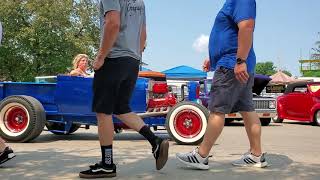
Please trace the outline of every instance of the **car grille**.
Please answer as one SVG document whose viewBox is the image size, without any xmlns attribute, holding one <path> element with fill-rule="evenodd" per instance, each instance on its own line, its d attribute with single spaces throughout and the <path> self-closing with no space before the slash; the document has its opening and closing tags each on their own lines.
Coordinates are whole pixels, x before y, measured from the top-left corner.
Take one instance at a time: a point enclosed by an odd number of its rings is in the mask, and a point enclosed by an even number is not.
<svg viewBox="0 0 320 180">
<path fill-rule="evenodd" d="M 255 109 L 269 109 L 269 100 L 254 100 L 254 105 Z"/>
</svg>

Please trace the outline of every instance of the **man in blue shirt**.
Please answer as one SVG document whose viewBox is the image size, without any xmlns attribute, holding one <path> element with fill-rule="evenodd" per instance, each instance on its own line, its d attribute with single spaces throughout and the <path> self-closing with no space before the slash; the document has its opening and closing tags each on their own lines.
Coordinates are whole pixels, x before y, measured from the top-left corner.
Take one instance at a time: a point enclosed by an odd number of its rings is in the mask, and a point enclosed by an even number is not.
<svg viewBox="0 0 320 180">
<path fill-rule="evenodd" d="M 268 164 L 265 159 L 261 149 L 261 127 L 259 119 L 254 109 L 252 89 L 254 81 L 254 76 L 256 60 L 255 54 L 253 48 L 253 34 L 255 25 L 256 13 L 256 4 L 255 0 L 227 0 L 217 16 L 210 36 L 209 49 L 210 61 L 205 61 L 204 66 L 205 71 L 211 70 L 215 71 L 211 90 L 209 108 L 211 112 L 206 133 L 200 147 L 189 153 L 178 153 L 177 158 L 184 164 L 200 169 L 209 169 L 208 160 L 210 151 L 223 129 L 225 120 L 225 114 L 236 112 L 240 112 L 243 118 L 245 126 L 250 143 L 249 151 L 240 158 L 231 164 L 239 166 L 266 167 Z"/>
</svg>

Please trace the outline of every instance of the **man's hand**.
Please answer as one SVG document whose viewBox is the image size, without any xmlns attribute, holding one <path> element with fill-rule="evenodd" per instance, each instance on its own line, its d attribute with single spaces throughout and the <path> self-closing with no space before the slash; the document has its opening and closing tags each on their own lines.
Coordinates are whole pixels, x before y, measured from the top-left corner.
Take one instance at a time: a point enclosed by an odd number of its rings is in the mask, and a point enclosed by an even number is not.
<svg viewBox="0 0 320 180">
<path fill-rule="evenodd" d="M 103 65 L 105 61 L 103 57 L 102 59 L 101 56 L 97 56 L 93 63 L 93 69 L 96 71 L 100 69 Z"/>
<path fill-rule="evenodd" d="M 249 77 L 249 75 L 247 71 L 247 64 L 245 63 L 241 63 L 243 64 L 236 64 L 234 70 L 235 75 L 237 80 L 244 84 L 248 81 Z"/>
<path fill-rule="evenodd" d="M 210 71 L 210 60 L 208 59 L 206 59 L 203 64 L 203 71 L 208 72 Z"/>
</svg>

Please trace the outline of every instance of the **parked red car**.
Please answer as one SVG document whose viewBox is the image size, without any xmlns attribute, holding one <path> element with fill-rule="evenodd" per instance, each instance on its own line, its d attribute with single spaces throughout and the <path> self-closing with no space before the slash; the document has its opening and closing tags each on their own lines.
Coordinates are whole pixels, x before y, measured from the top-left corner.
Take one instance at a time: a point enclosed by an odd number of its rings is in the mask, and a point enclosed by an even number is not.
<svg viewBox="0 0 320 180">
<path fill-rule="evenodd" d="M 320 82 L 296 82 L 298 83 L 289 84 L 284 94 L 277 99 L 277 108 L 278 118 L 274 121 L 280 123 L 285 119 L 309 122 L 313 123 L 315 125 L 320 126 Z"/>
</svg>

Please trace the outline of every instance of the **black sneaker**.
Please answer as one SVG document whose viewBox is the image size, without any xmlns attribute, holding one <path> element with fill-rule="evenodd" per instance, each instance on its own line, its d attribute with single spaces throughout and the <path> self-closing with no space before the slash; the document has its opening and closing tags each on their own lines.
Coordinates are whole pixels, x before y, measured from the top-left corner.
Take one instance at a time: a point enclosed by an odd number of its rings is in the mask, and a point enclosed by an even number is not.
<svg viewBox="0 0 320 180">
<path fill-rule="evenodd" d="M 94 165 L 89 166 L 90 169 L 85 171 L 80 172 L 79 175 L 80 178 L 88 178 L 86 179 L 95 178 L 109 178 L 116 177 L 116 165 L 114 164 L 113 163 L 111 167 L 104 166 L 101 162 Z"/>
<path fill-rule="evenodd" d="M 0 154 L 0 164 L 2 164 L 11 159 L 15 157 L 15 155 L 12 149 L 8 147 L 6 147 L 4 151 Z"/>
<path fill-rule="evenodd" d="M 163 168 L 166 163 L 168 159 L 168 155 L 169 143 L 167 140 L 163 140 L 159 138 L 158 140 L 157 138 L 157 146 L 152 149 L 152 151 L 153 155 L 156 160 L 156 169 L 159 170 Z"/>
</svg>

